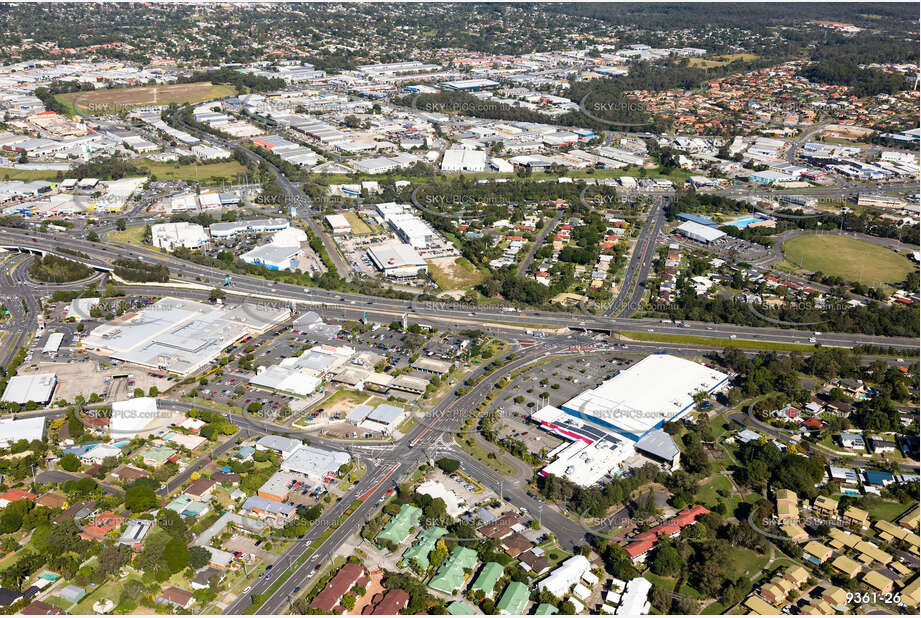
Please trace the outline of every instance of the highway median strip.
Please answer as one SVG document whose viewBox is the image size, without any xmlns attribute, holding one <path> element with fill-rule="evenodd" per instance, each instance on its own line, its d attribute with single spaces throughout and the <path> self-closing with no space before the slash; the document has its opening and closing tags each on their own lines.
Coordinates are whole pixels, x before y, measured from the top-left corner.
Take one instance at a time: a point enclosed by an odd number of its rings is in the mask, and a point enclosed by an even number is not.
<svg viewBox="0 0 921 618">
<path fill-rule="evenodd" d="M 703 337 L 673 334 L 633 332 L 616 330 L 615 332 L 625 339 L 630 340 L 708 346 L 718 348 L 736 348 L 775 351 L 792 351 L 813 352 L 817 349 L 815 345 L 772 341 L 761 341 L 745 339 L 734 339 L 719 337 Z M 829 346 L 824 344 L 820 347 L 842 347 L 846 348 L 849 346 Z"/>
</svg>

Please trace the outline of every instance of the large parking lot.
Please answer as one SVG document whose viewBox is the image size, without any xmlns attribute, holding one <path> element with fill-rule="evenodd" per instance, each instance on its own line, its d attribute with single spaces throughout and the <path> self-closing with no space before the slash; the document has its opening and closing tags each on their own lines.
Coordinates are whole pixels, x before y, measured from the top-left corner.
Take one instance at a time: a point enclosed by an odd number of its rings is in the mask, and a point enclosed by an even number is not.
<svg viewBox="0 0 921 618">
<path fill-rule="evenodd" d="M 586 390 L 595 387 L 617 371 L 625 369 L 633 363 L 632 359 L 619 358 L 611 354 L 588 357 L 584 359 L 561 359 L 535 367 L 514 379 L 512 383 L 503 390 L 494 407 L 501 407 L 507 412 L 529 414 L 538 410 L 545 405 L 558 406 Z"/>
</svg>

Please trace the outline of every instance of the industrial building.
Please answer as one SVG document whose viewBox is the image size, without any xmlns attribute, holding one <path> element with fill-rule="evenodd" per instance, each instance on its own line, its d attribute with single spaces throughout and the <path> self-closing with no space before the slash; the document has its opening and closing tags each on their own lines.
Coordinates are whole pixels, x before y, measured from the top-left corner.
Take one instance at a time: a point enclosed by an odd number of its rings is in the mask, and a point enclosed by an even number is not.
<svg viewBox="0 0 921 618">
<path fill-rule="evenodd" d="M 1 401 L 17 403 L 21 405 L 31 402 L 41 405 L 46 405 L 50 403 L 57 384 L 57 375 L 52 373 L 38 374 L 17 375 L 9 378 L 2 396 Z"/>
<path fill-rule="evenodd" d="M 486 170 L 487 162 L 487 153 L 483 151 L 464 149 L 450 149 L 445 151 L 442 161 L 441 170 L 444 172 L 482 172 Z"/>
<path fill-rule="evenodd" d="M 726 236 L 725 233 L 714 227 L 698 223 L 694 221 L 689 221 L 676 228 L 675 232 L 689 239 L 706 244 L 712 243 Z"/>
<path fill-rule="evenodd" d="M 0 419 L 0 448 L 7 448 L 12 444 L 20 440 L 26 440 L 30 442 L 34 440 L 43 440 L 45 421 L 44 417 L 35 417 L 19 419 Z"/>
<path fill-rule="evenodd" d="M 655 354 L 647 357 L 593 389 L 584 392 L 562 405 L 561 409 L 568 414 L 612 430 L 636 442 L 654 429 L 661 428 L 664 422 L 678 420 L 694 407 L 694 395 L 699 392 L 712 393 L 724 387 L 730 379 L 728 375 L 687 359 L 665 354 Z"/>
<path fill-rule="evenodd" d="M 212 361 L 228 347 L 243 337 L 258 335 L 288 318 L 291 313 L 288 309 L 249 304 L 222 307 L 198 302 L 167 297 L 129 316 L 95 328 L 83 341 L 83 347 L 103 355 L 148 368 L 167 371 L 183 376 L 189 375 Z"/>
<path fill-rule="evenodd" d="M 113 402 L 111 416 L 109 422 L 109 435 L 120 438 L 124 437 L 129 438 L 165 427 L 172 415 L 168 410 L 161 413 L 158 409 L 158 400 L 153 397 L 137 397 L 124 401 Z"/>
<path fill-rule="evenodd" d="M 169 251 L 178 246 L 196 250 L 209 241 L 209 236 L 201 225 L 187 222 L 171 222 L 151 225 L 151 235 L 152 243 L 155 247 L 165 249 Z"/>
<path fill-rule="evenodd" d="M 328 224 L 334 235 L 351 234 L 351 226 L 347 218 L 340 214 L 332 214 L 325 217 Z"/>
<path fill-rule="evenodd" d="M 488 79 L 468 79 L 464 80 L 460 80 L 445 82 L 440 85 L 446 90 L 461 91 L 475 91 L 498 87 L 501 83 Z"/>
<path fill-rule="evenodd" d="M 411 245 L 392 241 L 387 243 L 369 248 L 367 252 L 375 267 L 388 277 L 400 278 L 415 277 L 427 272 L 427 264 Z"/>
</svg>

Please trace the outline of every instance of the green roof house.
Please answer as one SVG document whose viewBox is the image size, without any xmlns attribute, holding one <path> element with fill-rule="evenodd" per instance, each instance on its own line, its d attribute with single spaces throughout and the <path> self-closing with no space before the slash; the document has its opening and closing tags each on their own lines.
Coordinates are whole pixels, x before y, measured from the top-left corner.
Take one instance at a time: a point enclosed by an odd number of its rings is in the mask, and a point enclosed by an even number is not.
<svg viewBox="0 0 921 618">
<path fill-rule="evenodd" d="M 422 515 L 421 509 L 412 505 L 403 504 L 399 512 L 390 519 L 376 538 L 378 543 L 389 541 L 394 544 L 398 545 L 407 539 L 411 530 L 420 520 Z"/>
<path fill-rule="evenodd" d="M 166 462 L 178 452 L 170 447 L 159 446 L 153 446 L 138 454 L 145 464 L 158 467 Z"/>
<path fill-rule="evenodd" d="M 463 586 L 467 575 L 465 571 L 472 568 L 477 562 L 477 555 L 476 551 L 461 546 L 457 546 L 429 583 L 429 588 L 448 594 L 453 594 Z"/>
<path fill-rule="evenodd" d="M 550 604 L 546 603 L 541 603 L 536 609 L 534 613 L 536 615 L 552 615 L 557 614 L 559 610 L 554 606 Z"/>
<path fill-rule="evenodd" d="M 524 613 L 524 609 L 528 601 L 530 596 L 528 587 L 523 583 L 516 581 L 512 581 L 506 588 L 496 607 L 500 614 L 507 615 L 520 615 Z"/>
<path fill-rule="evenodd" d="M 449 604 L 446 609 L 449 615 L 467 616 L 470 615 L 478 615 L 478 613 L 468 602 L 461 600 L 456 600 Z"/>
<path fill-rule="evenodd" d="M 482 592 L 484 596 L 491 596 L 495 591 L 495 587 L 498 580 L 504 572 L 504 568 L 501 564 L 494 562 L 489 562 L 484 565 L 479 574 L 471 586 L 471 590 Z"/>
<path fill-rule="evenodd" d="M 404 565 L 409 565 L 415 560 L 423 570 L 429 568 L 429 555 L 434 549 L 439 539 L 449 533 L 446 529 L 439 527 L 430 527 L 418 535 L 416 542 L 403 554 L 402 561 Z"/>
</svg>

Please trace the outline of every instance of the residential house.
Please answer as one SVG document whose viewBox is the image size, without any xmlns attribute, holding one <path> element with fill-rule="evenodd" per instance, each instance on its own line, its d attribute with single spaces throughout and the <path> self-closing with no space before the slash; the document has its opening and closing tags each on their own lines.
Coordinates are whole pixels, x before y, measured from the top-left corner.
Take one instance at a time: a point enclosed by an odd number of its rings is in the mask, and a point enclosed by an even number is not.
<svg viewBox="0 0 921 618">
<path fill-rule="evenodd" d="M 842 432 L 839 437 L 839 441 L 843 447 L 856 450 L 865 448 L 865 442 L 862 436 L 859 434 L 848 432 Z"/>
<path fill-rule="evenodd" d="M 803 558 L 810 563 L 817 565 L 821 565 L 831 558 L 833 554 L 833 549 L 823 544 L 816 541 L 809 541 L 803 548 Z"/>
<path fill-rule="evenodd" d="M 821 495 L 816 497 L 813 503 L 813 510 L 816 515 L 822 518 L 829 519 L 836 519 L 838 516 L 837 512 L 838 508 L 838 502 L 835 500 L 826 496 Z"/>
<path fill-rule="evenodd" d="M 184 610 L 188 610 L 192 605 L 194 601 L 193 593 L 183 590 L 174 586 L 170 586 L 162 590 L 159 596 L 155 599 L 158 604 L 168 604 L 177 609 Z"/>
<path fill-rule="evenodd" d="M 861 565 L 855 561 L 845 556 L 841 555 L 836 558 L 832 563 L 832 567 L 842 574 L 850 578 L 856 577 L 862 570 Z"/>
<path fill-rule="evenodd" d="M 891 579 L 876 571 L 869 571 L 863 576 L 862 581 L 875 591 L 882 594 L 888 594 L 893 590 L 894 583 Z"/>
<path fill-rule="evenodd" d="M 364 573 L 364 569 L 358 563 L 347 562 L 317 595 L 311 603 L 310 607 L 325 614 L 341 614 L 345 609 L 338 606 L 341 599 L 352 587 Z"/>
<path fill-rule="evenodd" d="M 197 500 L 202 501 L 209 501 L 212 496 L 212 490 L 216 483 L 214 480 L 206 478 L 199 478 L 193 482 L 184 492 L 184 494 Z"/>
<path fill-rule="evenodd" d="M 831 586 L 822 590 L 821 598 L 829 604 L 837 613 L 844 613 L 848 607 L 848 595 L 846 591 L 841 588 L 835 586 Z"/>
<path fill-rule="evenodd" d="M 863 529 L 868 527 L 869 521 L 869 513 L 866 511 L 850 505 L 844 512 L 843 517 L 846 525 L 858 526 Z"/>
<path fill-rule="evenodd" d="M 370 614 L 373 615 L 398 615 L 408 604 L 410 597 L 406 591 L 401 589 L 390 589 L 374 607 Z"/>
</svg>

